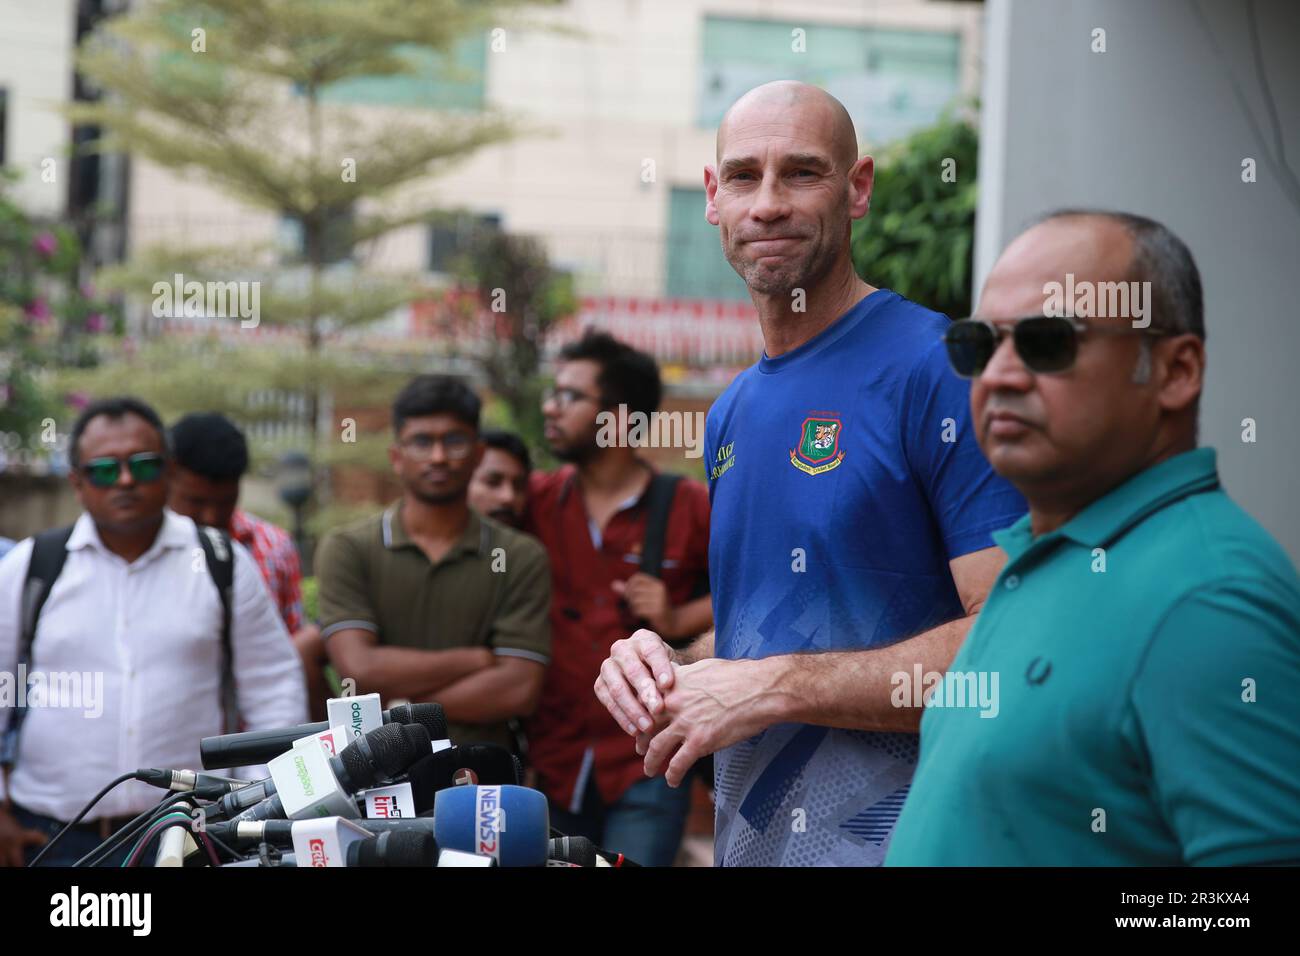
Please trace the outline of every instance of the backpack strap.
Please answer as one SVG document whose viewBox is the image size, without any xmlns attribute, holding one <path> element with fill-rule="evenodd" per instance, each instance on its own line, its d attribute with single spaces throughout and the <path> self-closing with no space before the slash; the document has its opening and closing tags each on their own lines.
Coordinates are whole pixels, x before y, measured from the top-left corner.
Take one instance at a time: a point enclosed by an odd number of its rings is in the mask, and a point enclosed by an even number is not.
<svg viewBox="0 0 1300 956">
<path fill-rule="evenodd" d="M 234 555 L 230 535 L 223 530 L 207 526 L 196 526 L 200 545 L 204 551 L 205 564 L 216 588 L 221 602 L 223 615 L 221 635 L 222 654 L 221 702 L 225 734 L 238 733 L 240 723 L 233 667 L 233 652 L 231 635 L 233 578 L 234 574 Z"/>
<path fill-rule="evenodd" d="M 74 526 L 69 526 L 48 530 L 34 536 L 33 546 L 20 600 L 19 635 L 15 675 L 24 674 L 31 661 L 32 647 L 40 613 L 65 563 L 68 543 Z M 26 715 L 26 693 L 22 693 L 15 707 L 9 710 L 3 734 L 0 738 L 0 766 L 7 771 L 13 767 L 17 757 L 19 732 Z"/>
<path fill-rule="evenodd" d="M 662 577 L 662 564 L 664 556 L 667 526 L 676 489 L 681 475 L 660 472 L 654 475 L 645 494 L 645 505 L 647 512 L 647 521 L 642 548 L 640 571 L 657 578 Z"/>
</svg>

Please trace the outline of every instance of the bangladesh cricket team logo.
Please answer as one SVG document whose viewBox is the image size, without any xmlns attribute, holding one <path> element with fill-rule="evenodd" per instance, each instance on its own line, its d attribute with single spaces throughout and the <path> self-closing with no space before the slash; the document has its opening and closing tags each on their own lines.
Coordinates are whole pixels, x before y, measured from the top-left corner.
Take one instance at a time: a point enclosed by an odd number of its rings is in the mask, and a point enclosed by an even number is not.
<svg viewBox="0 0 1300 956">
<path fill-rule="evenodd" d="M 846 454 L 839 448 L 842 425 L 841 419 L 830 417 L 809 417 L 803 420 L 799 446 L 790 450 L 790 461 L 793 466 L 810 475 L 817 475 L 831 470 L 839 466 Z"/>
</svg>

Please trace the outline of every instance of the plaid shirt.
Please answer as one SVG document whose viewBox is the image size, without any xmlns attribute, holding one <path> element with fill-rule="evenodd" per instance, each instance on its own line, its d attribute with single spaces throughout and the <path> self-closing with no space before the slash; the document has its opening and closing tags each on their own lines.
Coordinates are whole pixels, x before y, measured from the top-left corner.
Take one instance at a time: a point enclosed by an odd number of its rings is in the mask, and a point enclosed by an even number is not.
<svg viewBox="0 0 1300 956">
<path fill-rule="evenodd" d="M 291 537 L 285 530 L 236 508 L 231 521 L 231 536 L 250 551 L 258 566 L 273 600 L 290 634 L 296 633 L 302 626 L 301 568 L 298 555 Z"/>
</svg>

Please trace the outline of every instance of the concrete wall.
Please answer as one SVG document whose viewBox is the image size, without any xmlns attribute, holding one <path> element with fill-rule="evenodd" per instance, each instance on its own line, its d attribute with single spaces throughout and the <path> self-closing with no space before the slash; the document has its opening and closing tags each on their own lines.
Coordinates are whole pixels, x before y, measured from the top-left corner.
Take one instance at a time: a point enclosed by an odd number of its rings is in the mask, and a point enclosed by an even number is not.
<svg viewBox="0 0 1300 956">
<path fill-rule="evenodd" d="M 75 23 L 75 3 L 71 0 L 0 0 L 0 89 L 7 91 L 6 165 L 23 173 L 14 196 L 32 215 L 56 216 L 62 213 L 66 203 L 70 125 L 51 108 L 71 98 L 73 75 L 72 61 Z M 42 160 L 55 159 L 53 184 L 41 180 Z"/>
<path fill-rule="evenodd" d="M 1300 326 L 1293 283 L 1300 256 L 1300 190 L 1285 187 L 1300 169 L 1300 5 L 1290 0 L 1258 0 L 1254 3 L 1260 56 L 1253 53 L 1247 3 L 1195 3 L 1190 0 L 1098 0 L 1086 4 L 1049 0 L 990 0 L 987 7 L 976 279 L 981 284 L 1001 248 L 1035 216 L 1054 207 L 1081 205 L 1109 207 L 1140 213 L 1164 222 L 1190 246 L 1203 276 L 1208 336 L 1208 374 L 1201 415 L 1201 444 L 1218 448 L 1223 485 L 1300 561 L 1300 510 L 1295 500 L 1300 452 L 1300 372 Z M 1259 72 L 1266 76 L 1281 131 L 1275 134 Z M 1106 30 L 1106 53 L 1091 52 L 1093 29 Z M 1257 182 L 1242 182 L 1242 159 L 1255 159 Z M 1242 442 L 1244 418 L 1257 422 L 1257 442 Z M 1279 164 L 1280 153 L 1289 159 L 1290 175 Z"/>
</svg>

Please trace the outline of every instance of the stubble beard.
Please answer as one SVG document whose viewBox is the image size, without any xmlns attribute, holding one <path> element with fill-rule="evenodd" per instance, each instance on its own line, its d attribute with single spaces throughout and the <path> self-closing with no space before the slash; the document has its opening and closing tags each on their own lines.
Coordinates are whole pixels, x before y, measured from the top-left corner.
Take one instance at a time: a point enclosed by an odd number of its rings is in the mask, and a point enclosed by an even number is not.
<svg viewBox="0 0 1300 956">
<path fill-rule="evenodd" d="M 810 290 L 816 287 L 830 272 L 834 265 L 837 251 L 826 244 L 825 237 L 832 232 L 825 232 L 812 238 L 808 252 L 800 259 L 790 262 L 775 270 L 765 268 L 755 261 L 746 259 L 743 254 L 744 243 L 736 244 L 729 250 L 724 250 L 728 261 L 745 282 L 749 291 L 769 296 L 789 296 L 797 289 Z"/>
</svg>

